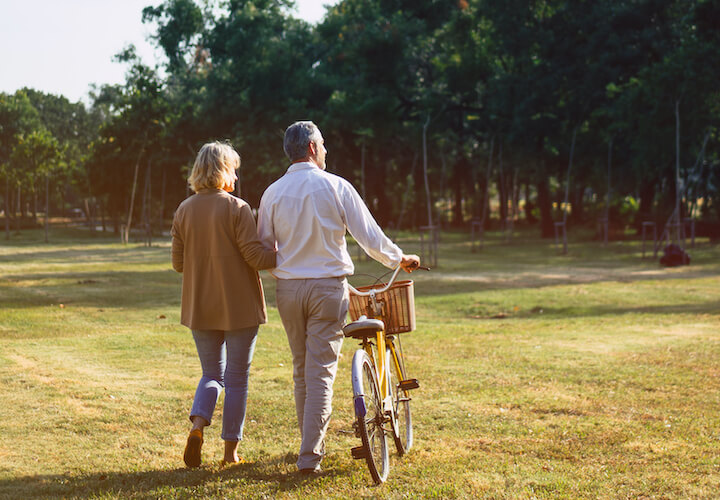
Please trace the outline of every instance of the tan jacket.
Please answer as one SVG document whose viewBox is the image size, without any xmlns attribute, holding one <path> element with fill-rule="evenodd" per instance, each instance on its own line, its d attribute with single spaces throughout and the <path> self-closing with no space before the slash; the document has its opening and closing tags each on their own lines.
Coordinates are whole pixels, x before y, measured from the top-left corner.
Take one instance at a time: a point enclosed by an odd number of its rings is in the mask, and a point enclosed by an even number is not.
<svg viewBox="0 0 720 500">
<path fill-rule="evenodd" d="M 194 330 L 236 330 L 254 326 L 267 322 L 267 316 L 261 281 L 256 270 L 272 268 L 276 265 L 275 251 L 265 248 L 258 240 L 255 221 L 248 203 L 219 189 L 215 190 L 203 190 L 183 201 L 175 213 L 172 229 L 172 264 L 174 269 L 183 274 L 182 289 L 181 323 Z"/>
</svg>

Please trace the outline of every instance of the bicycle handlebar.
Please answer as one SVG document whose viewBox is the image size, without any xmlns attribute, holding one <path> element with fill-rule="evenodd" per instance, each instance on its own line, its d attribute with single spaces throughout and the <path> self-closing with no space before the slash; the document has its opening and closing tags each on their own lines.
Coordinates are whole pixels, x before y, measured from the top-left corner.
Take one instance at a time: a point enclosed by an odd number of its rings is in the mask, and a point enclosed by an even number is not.
<svg viewBox="0 0 720 500">
<path fill-rule="evenodd" d="M 351 292 L 356 295 L 361 296 L 369 296 L 385 292 L 394 284 L 397 277 L 401 269 L 401 265 L 398 265 L 387 284 L 381 288 L 373 288 L 369 290 L 361 292 L 354 287 L 348 283 L 348 287 Z M 431 270 L 427 267 L 419 266 L 414 270 L 420 269 L 428 271 Z"/>
<path fill-rule="evenodd" d="M 381 288 L 375 288 L 362 292 L 358 291 L 355 287 L 348 283 L 348 287 L 351 292 L 356 295 L 361 296 L 369 296 L 387 291 L 394 283 L 398 274 L 402 267 L 398 265 L 387 284 Z"/>
</svg>

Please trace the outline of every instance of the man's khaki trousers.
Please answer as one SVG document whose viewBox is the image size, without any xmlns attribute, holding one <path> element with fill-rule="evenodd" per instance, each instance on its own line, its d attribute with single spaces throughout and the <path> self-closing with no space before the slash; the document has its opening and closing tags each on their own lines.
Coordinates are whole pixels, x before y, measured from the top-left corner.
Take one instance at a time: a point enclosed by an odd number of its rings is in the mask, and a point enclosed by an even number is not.
<svg viewBox="0 0 720 500">
<path fill-rule="evenodd" d="M 332 411 L 333 386 L 343 339 L 342 329 L 348 310 L 349 300 L 345 277 L 337 278 L 278 280 L 276 297 L 278 308 L 288 339 L 293 358 L 293 370 L 294 388 L 297 416 L 302 435 L 302 441 L 297 462 L 298 469 L 318 469 L 324 453 L 324 439 Z"/>
</svg>

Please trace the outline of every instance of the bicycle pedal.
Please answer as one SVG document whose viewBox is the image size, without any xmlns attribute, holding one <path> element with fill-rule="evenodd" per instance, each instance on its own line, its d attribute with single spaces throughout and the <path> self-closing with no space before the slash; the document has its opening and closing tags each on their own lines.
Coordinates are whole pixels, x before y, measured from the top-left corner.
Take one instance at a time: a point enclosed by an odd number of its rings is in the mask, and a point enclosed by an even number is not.
<svg viewBox="0 0 720 500">
<path fill-rule="evenodd" d="M 400 389 L 405 391 L 413 389 L 416 389 L 420 387 L 419 382 L 417 379 L 408 379 L 400 382 L 399 385 Z"/>
<path fill-rule="evenodd" d="M 367 452 L 364 446 L 357 446 L 359 447 L 355 447 L 351 448 L 351 454 L 354 460 L 355 459 L 363 459 L 367 458 Z"/>
</svg>

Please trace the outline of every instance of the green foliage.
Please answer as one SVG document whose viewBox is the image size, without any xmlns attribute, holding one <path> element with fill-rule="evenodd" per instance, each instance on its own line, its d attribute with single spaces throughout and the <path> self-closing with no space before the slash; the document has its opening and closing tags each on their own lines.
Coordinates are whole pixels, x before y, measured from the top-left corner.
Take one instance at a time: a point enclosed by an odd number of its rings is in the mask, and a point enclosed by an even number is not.
<svg viewBox="0 0 720 500">
<path fill-rule="evenodd" d="M 185 69 L 187 62 L 185 58 L 193 47 L 196 37 L 203 29 L 203 15 L 199 7 L 191 0 L 173 0 L 155 7 L 150 6 L 143 9 L 142 17 L 143 22 L 158 21 L 159 27 L 155 39 L 159 45 L 164 51 L 169 61 L 169 67 L 173 70 Z"/>
<path fill-rule="evenodd" d="M 116 58 L 128 67 L 125 84 L 98 90 L 91 109 L 25 90 L 42 123 L 66 147 L 67 163 L 84 168 L 88 175 L 73 175 L 75 186 L 105 202 L 111 214 L 125 212 L 135 164 L 150 162 L 151 192 L 174 206 L 186 194 L 185 172 L 199 146 L 210 139 L 230 140 L 243 156 L 241 195 L 256 206 L 264 188 L 287 168 L 280 143 L 284 128 L 297 119 L 314 119 L 323 130 L 329 150 L 328 167 L 361 187 L 380 222 L 416 226 L 426 223 L 424 182 L 407 183 L 408 177 L 419 177 L 423 130 L 427 131 L 430 196 L 433 205 L 449 207 L 453 222 L 461 225 L 488 206 L 503 225 L 513 198 L 526 192 L 533 196 L 523 201 L 538 212 L 545 236 L 552 235 L 554 208 L 568 189 L 574 224 L 588 223 L 595 199 L 603 199 L 609 186 L 618 199 L 630 196 L 639 200 L 642 217 L 663 218 L 675 195 L 675 106 L 680 110 L 680 159 L 682 184 L 700 186 L 683 190 L 685 212 L 702 203 L 704 217 L 717 220 L 720 142 L 717 133 L 720 111 L 718 34 L 714 22 L 719 16 L 717 2 L 684 0 L 510 1 L 344 0 L 329 8 L 324 19 L 314 27 L 290 16 L 290 0 L 234 0 L 223 2 L 168 0 L 143 9 L 143 21 L 158 23 L 153 39 L 166 56 L 162 69 L 143 66 L 129 47 Z M 22 125 L 21 98 L 0 113 L 0 164 L 8 162 L 14 135 L 35 125 Z M 566 186 L 570 149 L 575 136 L 574 166 Z"/>
</svg>

